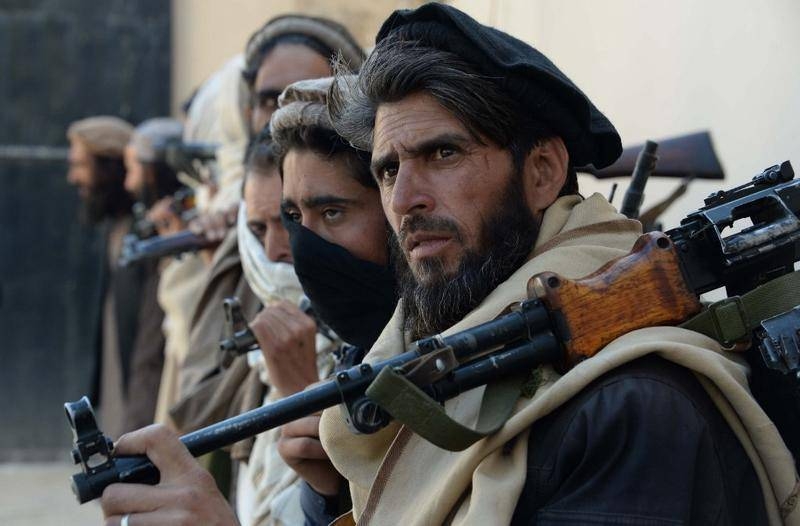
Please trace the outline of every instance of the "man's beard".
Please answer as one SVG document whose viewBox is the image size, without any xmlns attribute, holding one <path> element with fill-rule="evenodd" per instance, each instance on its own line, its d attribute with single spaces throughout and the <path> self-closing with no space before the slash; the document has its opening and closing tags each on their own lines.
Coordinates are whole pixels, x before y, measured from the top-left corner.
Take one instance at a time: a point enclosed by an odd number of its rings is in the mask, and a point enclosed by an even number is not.
<svg viewBox="0 0 800 526">
<path fill-rule="evenodd" d="M 420 261 L 419 273 L 425 276 L 423 284 L 415 277 L 395 238 L 392 253 L 398 275 L 399 294 L 402 300 L 405 328 L 414 340 L 439 333 L 452 326 L 475 308 L 501 283 L 505 281 L 527 260 L 538 236 L 538 225 L 524 199 L 519 174 L 514 174 L 505 191 L 495 205 L 496 213 L 485 221 L 480 232 L 481 248 L 465 250 L 457 270 L 453 273 L 447 273 L 442 260 L 437 258 L 427 258 Z M 457 242 L 464 239 L 456 224 L 450 220 L 438 217 L 413 216 L 401 230 L 401 240 L 406 233 L 422 230 L 435 231 L 449 231 Z"/>
<path fill-rule="evenodd" d="M 122 181 L 113 178 L 100 176 L 88 189 L 87 194 L 83 197 L 80 212 L 80 219 L 87 224 L 96 224 L 108 217 L 118 217 L 130 213 L 133 202 L 131 196 L 125 189 Z"/>
</svg>

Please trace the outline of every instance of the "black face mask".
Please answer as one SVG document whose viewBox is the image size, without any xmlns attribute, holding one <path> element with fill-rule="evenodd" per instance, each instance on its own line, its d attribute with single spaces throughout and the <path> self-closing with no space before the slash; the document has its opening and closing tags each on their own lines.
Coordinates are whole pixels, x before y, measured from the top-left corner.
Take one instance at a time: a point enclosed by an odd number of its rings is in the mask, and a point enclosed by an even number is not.
<svg viewBox="0 0 800 526">
<path fill-rule="evenodd" d="M 282 214 L 283 222 L 289 233 L 295 271 L 315 313 L 346 342 L 364 349 L 369 350 L 391 317 L 397 303 L 396 280 L 392 266 L 382 266 L 357 258 L 344 248 L 325 240 L 312 231 Z"/>
</svg>

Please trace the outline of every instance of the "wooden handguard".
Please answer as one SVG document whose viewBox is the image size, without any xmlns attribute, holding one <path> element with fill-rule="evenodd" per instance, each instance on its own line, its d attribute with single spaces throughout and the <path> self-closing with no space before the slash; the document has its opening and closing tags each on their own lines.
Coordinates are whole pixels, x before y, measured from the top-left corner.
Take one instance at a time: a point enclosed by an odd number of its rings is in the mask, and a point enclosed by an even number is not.
<svg viewBox="0 0 800 526">
<path fill-rule="evenodd" d="M 566 368 L 571 367 L 583 360 L 592 356 L 617 337 L 636 329 L 653 326 L 678 324 L 701 310 L 701 305 L 696 295 L 685 284 L 672 241 L 664 233 L 652 232 L 642 236 L 636 241 L 630 254 L 610 262 L 592 274 L 577 280 L 566 279 L 553 272 L 545 272 L 532 277 L 528 283 L 528 297 L 539 297 L 551 313 L 558 334 L 562 339 L 566 353 Z"/>
</svg>

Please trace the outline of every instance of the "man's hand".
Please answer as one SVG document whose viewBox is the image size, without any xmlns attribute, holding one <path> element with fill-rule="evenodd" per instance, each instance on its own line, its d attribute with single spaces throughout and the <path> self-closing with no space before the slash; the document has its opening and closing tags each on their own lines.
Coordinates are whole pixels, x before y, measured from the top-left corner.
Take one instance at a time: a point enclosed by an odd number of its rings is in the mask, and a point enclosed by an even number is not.
<svg viewBox="0 0 800 526">
<path fill-rule="evenodd" d="M 281 398 L 303 390 L 309 385 L 319 380 L 317 367 L 316 344 L 316 322 L 291 303 L 283 300 L 263 309 L 249 325 L 256 337 L 263 354 L 269 373 L 271 387 L 277 390 Z"/>
<path fill-rule="evenodd" d="M 204 236 L 208 240 L 217 244 L 222 242 L 225 238 L 229 229 L 236 224 L 239 204 L 237 203 L 226 210 L 222 211 L 205 213 L 200 215 L 191 221 L 188 226 L 189 230 L 198 235 Z M 211 262 L 215 249 L 205 249 L 201 251 L 201 256 L 208 265 Z"/>
<path fill-rule="evenodd" d="M 342 481 L 342 477 L 335 469 L 322 447 L 319 437 L 319 428 L 320 416 L 314 415 L 298 419 L 281 427 L 281 435 L 277 444 L 278 451 L 285 462 L 289 466 L 319 494 L 329 496 L 336 495 L 339 491 Z"/>
<path fill-rule="evenodd" d="M 227 234 L 228 230 L 236 224 L 238 209 L 238 203 L 226 210 L 215 212 L 210 212 L 200 215 L 191 221 L 189 225 L 189 229 L 196 234 L 205 236 L 209 241 L 216 241 L 221 242 Z"/>
<path fill-rule="evenodd" d="M 153 206 L 147 213 L 147 217 L 155 226 L 159 236 L 163 236 L 177 233 L 186 229 L 186 225 L 178 214 L 176 214 L 172 206 L 174 201 L 173 197 L 167 196 L 156 202 Z"/>
<path fill-rule="evenodd" d="M 119 526 L 124 515 L 129 515 L 128 526 L 181 525 L 195 525 L 234 526 L 238 524 L 233 512 L 218 489 L 211 475 L 198 464 L 175 434 L 162 425 L 152 425 L 145 428 L 123 435 L 116 444 L 115 453 L 123 455 L 145 454 L 160 471 L 160 483 L 155 486 L 119 483 L 108 486 L 103 493 L 101 503 L 107 526 Z"/>
</svg>

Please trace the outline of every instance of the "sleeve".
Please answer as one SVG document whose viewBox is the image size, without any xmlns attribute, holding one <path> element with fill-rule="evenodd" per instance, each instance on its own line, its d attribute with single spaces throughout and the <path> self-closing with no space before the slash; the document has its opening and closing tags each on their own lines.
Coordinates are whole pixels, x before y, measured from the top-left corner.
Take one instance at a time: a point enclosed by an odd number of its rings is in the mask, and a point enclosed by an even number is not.
<svg viewBox="0 0 800 526">
<path fill-rule="evenodd" d="M 529 452 L 529 482 L 524 490 L 518 511 L 527 507 L 530 515 L 519 523 L 543 526 L 570 524 L 671 525 L 695 523 L 717 524 L 723 511 L 725 490 L 710 428 L 690 396 L 669 384 L 653 378 L 621 378 L 601 385 L 559 416 L 564 421 L 560 424 L 551 420 L 552 430 L 532 434 Z M 542 443 L 535 443 L 535 434 Z M 549 450 L 536 451 L 540 446 Z"/>
<path fill-rule="evenodd" d="M 349 491 L 347 483 L 343 481 L 342 488 L 339 494 L 331 497 L 325 496 L 318 493 L 307 483 L 304 480 L 301 484 L 301 493 L 300 500 L 305 522 L 305 526 L 326 526 L 332 523 L 341 515 L 349 510 L 350 504 Z"/>
</svg>

